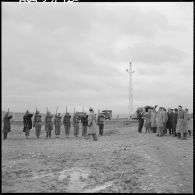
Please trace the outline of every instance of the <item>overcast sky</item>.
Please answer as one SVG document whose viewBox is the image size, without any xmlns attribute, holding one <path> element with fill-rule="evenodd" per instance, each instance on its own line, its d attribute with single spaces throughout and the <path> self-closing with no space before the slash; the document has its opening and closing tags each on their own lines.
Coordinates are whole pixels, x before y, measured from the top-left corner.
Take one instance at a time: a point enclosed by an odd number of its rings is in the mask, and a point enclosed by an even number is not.
<svg viewBox="0 0 195 195">
<path fill-rule="evenodd" d="M 27 108 L 33 113 L 36 107 L 42 112 L 46 112 L 46 106 L 53 113 L 58 105 L 60 112 L 64 112 L 67 104 L 69 112 L 73 112 L 75 107 L 76 111 L 88 110 L 90 106 L 96 110 L 112 109 L 114 114 L 127 114 L 129 110 L 129 80 L 128 73 L 124 70 L 129 67 L 130 60 L 134 69 L 133 80 L 133 112 L 138 107 L 148 105 L 156 105 L 174 108 L 181 105 L 192 112 L 193 108 L 193 2 L 178 2 L 174 3 L 166 2 L 147 3 L 142 2 L 136 3 L 42 3 L 20 3 L 2 2 L 2 109 L 7 110 L 24 112 Z"/>
</svg>

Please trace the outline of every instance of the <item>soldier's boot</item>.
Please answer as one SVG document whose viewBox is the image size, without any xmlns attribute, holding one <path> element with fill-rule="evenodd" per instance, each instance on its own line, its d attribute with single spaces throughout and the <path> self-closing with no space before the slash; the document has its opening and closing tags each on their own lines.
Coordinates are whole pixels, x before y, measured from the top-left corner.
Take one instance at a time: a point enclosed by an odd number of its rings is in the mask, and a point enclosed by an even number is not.
<svg viewBox="0 0 195 195">
<path fill-rule="evenodd" d="M 189 136 L 191 136 L 191 130 L 188 130 Z"/>
<path fill-rule="evenodd" d="M 177 138 L 180 139 L 181 137 L 181 133 L 177 133 Z"/>
</svg>

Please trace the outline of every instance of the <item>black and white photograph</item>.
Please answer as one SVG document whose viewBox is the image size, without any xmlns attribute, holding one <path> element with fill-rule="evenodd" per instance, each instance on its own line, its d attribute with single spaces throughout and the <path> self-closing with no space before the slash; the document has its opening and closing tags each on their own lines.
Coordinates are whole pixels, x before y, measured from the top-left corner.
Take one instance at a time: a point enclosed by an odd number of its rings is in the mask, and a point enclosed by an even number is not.
<svg viewBox="0 0 195 195">
<path fill-rule="evenodd" d="M 101 2 L 57 1 L 20 0 L 16 2 L 1 2 L 1 24 L 2 30 L 1 57 L 1 106 L 1 193 L 189 193 L 193 195 L 193 81 L 194 3 L 181 1 L 175 2 Z"/>
</svg>

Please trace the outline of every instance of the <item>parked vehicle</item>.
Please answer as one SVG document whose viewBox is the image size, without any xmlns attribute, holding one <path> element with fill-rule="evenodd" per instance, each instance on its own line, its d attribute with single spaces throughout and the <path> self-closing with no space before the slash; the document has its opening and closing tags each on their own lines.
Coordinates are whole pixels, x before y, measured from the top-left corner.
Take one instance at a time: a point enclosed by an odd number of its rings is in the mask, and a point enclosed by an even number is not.
<svg viewBox="0 0 195 195">
<path fill-rule="evenodd" d="M 109 121 L 112 117 L 112 110 L 104 110 L 101 112 L 105 115 L 105 119 L 109 119 Z"/>
</svg>

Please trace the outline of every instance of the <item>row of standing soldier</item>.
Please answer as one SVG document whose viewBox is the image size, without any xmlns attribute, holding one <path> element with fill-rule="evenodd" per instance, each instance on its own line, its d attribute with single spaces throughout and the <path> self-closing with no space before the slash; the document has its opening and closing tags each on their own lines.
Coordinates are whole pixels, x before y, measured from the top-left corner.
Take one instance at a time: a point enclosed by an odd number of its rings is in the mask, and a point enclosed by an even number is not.
<svg viewBox="0 0 195 195">
<path fill-rule="evenodd" d="M 178 106 L 178 110 L 177 108 L 175 108 L 173 113 L 173 109 L 168 109 L 168 112 L 166 112 L 166 109 L 160 106 L 158 111 L 155 110 L 157 106 L 155 106 L 151 111 L 149 108 L 148 112 L 144 113 L 143 109 L 138 109 L 137 111 L 139 122 L 138 128 L 138 132 L 141 133 L 143 125 L 146 127 L 146 132 L 150 132 L 150 128 L 154 134 L 155 133 L 157 132 L 157 136 L 162 136 L 166 134 L 168 128 L 170 136 L 171 135 L 176 136 L 180 139 L 182 135 L 182 138 L 186 139 L 187 135 L 187 131 L 191 136 L 192 126 L 190 118 L 191 119 L 192 118 L 188 112 L 188 109 L 182 110 L 182 106 Z"/>
<path fill-rule="evenodd" d="M 89 116 L 85 114 L 80 118 L 77 114 L 74 114 L 73 118 L 74 134 L 75 137 L 78 137 L 79 131 L 79 122 L 81 119 L 82 127 L 82 136 L 87 139 L 91 134 L 95 140 L 97 140 L 96 131 L 96 117 L 95 117 L 93 109 L 90 108 L 90 112 Z M 28 110 L 26 112 L 23 118 L 23 126 L 24 124 L 23 131 L 25 133 L 27 140 L 30 135 L 30 129 L 35 128 L 35 133 L 38 139 L 40 137 L 41 129 L 41 115 L 37 109 L 34 117 L 33 124 L 32 122 L 32 118 L 33 114 L 30 114 Z M 62 123 L 61 118 L 62 120 L 62 115 L 61 117 L 60 113 L 56 114 L 53 121 L 52 120 L 53 116 L 48 110 L 47 113 L 45 117 L 45 124 L 46 138 L 51 138 L 51 132 L 53 129 L 53 123 L 55 127 L 55 134 L 58 139 L 59 137 Z M 10 126 L 10 119 L 14 116 L 9 116 L 9 112 L 5 114 L 4 119 L 4 126 L 3 131 L 5 140 L 7 137 L 8 131 L 9 133 L 11 129 Z M 63 118 L 63 122 L 65 129 L 65 136 L 68 137 L 70 132 L 71 123 L 70 118 L 71 120 L 71 116 L 70 114 L 66 112 L 65 116 Z M 103 114 L 99 114 L 101 115 L 98 115 L 98 120 L 97 124 L 99 125 L 99 134 L 103 136 L 104 121 L 105 119 Z M 87 131 L 87 127 L 88 129 L 88 134 Z"/>
</svg>

